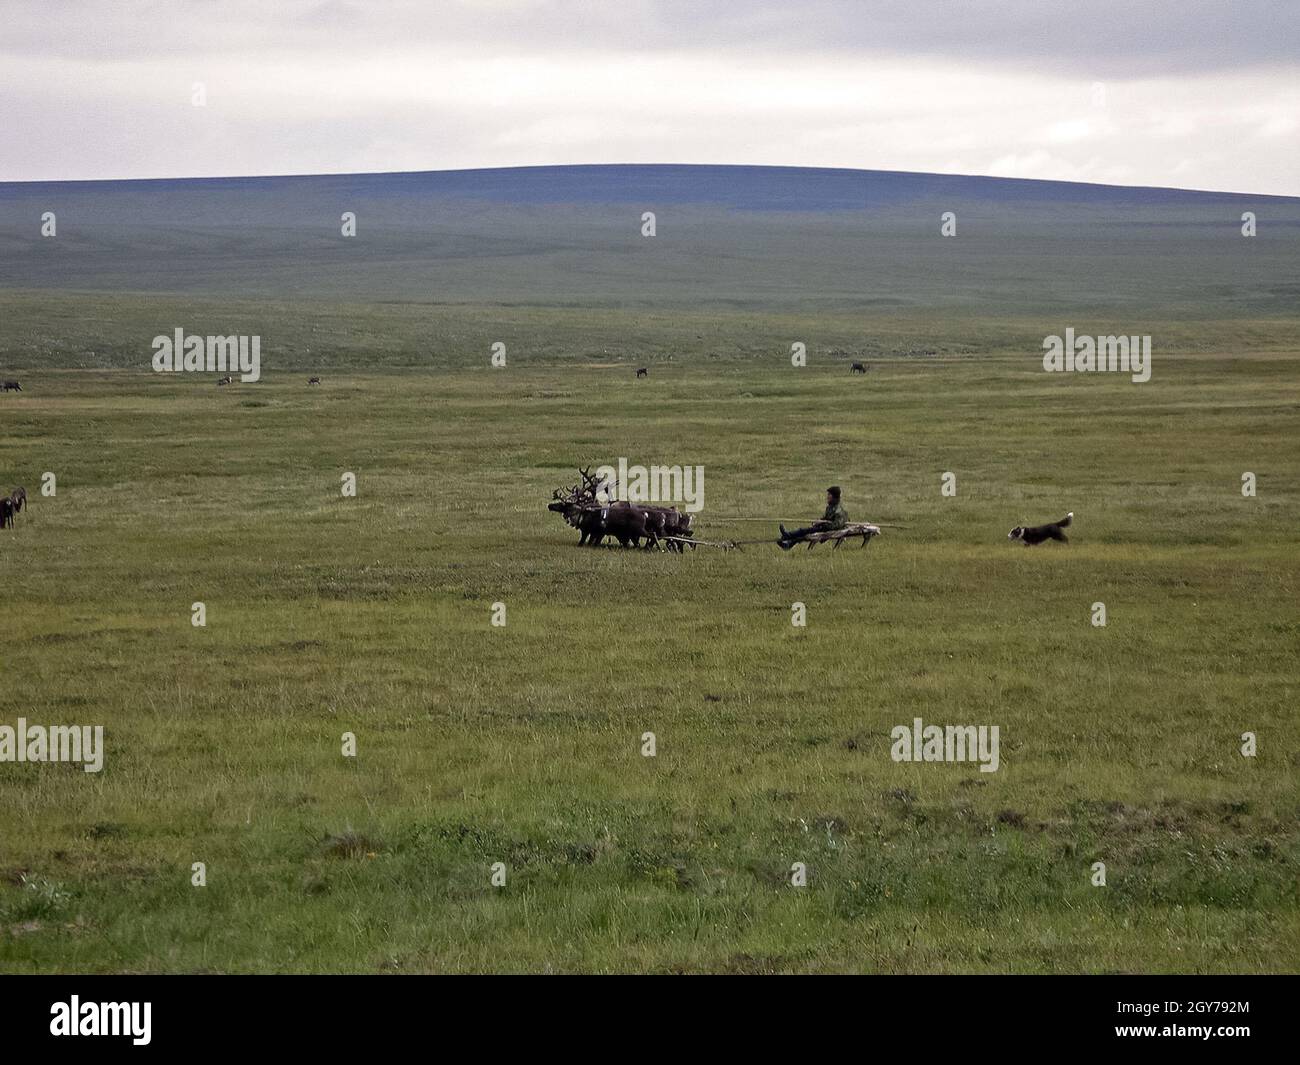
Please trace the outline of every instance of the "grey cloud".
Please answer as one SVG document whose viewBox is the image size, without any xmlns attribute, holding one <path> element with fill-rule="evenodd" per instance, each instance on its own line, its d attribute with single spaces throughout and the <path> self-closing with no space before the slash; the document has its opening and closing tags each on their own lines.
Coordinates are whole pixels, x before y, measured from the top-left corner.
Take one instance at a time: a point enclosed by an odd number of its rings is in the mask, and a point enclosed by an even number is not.
<svg viewBox="0 0 1300 1065">
<path fill-rule="evenodd" d="M 7 5 L 7 23 L 0 51 L 12 54 L 126 60 L 168 53 L 187 55 L 378 50 L 451 42 L 490 55 L 550 48 L 644 52 L 685 49 L 763 53 L 800 50 L 839 55 L 942 57 L 1112 78 L 1300 63 L 1300 5 L 1290 0 L 1099 0 L 1090 4 L 1072 0 L 869 0 L 631 0 L 617 4 L 601 0 L 405 0 L 380 6 L 343 0 L 235 0 L 218 4 L 200 0 L 161 0 L 132 4 L 16 0 Z"/>
</svg>

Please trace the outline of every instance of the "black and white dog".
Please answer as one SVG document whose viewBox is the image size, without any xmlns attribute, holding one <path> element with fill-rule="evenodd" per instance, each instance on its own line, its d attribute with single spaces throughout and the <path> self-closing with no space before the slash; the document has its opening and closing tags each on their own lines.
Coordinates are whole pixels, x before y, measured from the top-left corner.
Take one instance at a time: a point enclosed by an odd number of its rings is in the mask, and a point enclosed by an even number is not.
<svg viewBox="0 0 1300 1065">
<path fill-rule="evenodd" d="M 1060 522 L 1049 523 L 1033 527 L 1018 526 L 1012 529 L 1008 535 L 1008 539 L 1021 541 L 1026 546 L 1036 545 L 1048 540 L 1054 540 L 1064 543 L 1069 543 L 1068 538 L 1063 530 L 1072 523 L 1073 513 L 1069 512 Z"/>
</svg>

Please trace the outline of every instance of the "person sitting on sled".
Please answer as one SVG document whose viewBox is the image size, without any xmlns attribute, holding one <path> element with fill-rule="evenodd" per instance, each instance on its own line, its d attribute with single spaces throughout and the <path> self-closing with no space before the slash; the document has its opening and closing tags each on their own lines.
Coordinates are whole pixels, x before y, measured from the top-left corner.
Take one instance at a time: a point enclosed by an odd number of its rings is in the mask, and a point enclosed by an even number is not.
<svg viewBox="0 0 1300 1065">
<path fill-rule="evenodd" d="M 812 533 L 842 529 L 848 524 L 848 516 L 840 501 L 841 497 L 841 489 L 837 485 L 827 489 L 827 505 L 823 518 L 815 522 L 810 526 L 790 531 L 786 530 L 783 524 L 779 526 L 780 532 L 779 546 L 784 550 L 790 550 L 795 544 L 804 540 Z"/>
</svg>

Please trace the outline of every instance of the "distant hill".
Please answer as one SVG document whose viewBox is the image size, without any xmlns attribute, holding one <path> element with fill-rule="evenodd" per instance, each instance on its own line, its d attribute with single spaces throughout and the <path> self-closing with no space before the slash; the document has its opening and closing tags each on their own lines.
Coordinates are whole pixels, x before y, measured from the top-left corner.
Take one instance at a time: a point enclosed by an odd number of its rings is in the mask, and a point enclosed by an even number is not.
<svg viewBox="0 0 1300 1065">
<path fill-rule="evenodd" d="M 1300 198 L 896 172 L 765 167 L 617 165 L 292 177 L 0 184 L 0 288 L 153 292 L 262 298 L 645 307 L 693 306 L 766 310 L 918 310 L 944 308 L 996 313 L 1073 308 L 1158 308 L 1170 314 L 1293 314 L 1300 289 Z M 1257 213 L 1259 236 L 1241 237 L 1241 214 Z M 57 237 L 40 237 L 41 214 L 56 212 Z M 957 237 L 940 236 L 940 214 L 957 215 Z M 357 214 L 357 236 L 340 235 L 341 214 Z M 655 213 L 657 236 L 642 237 L 642 212 Z"/>
</svg>

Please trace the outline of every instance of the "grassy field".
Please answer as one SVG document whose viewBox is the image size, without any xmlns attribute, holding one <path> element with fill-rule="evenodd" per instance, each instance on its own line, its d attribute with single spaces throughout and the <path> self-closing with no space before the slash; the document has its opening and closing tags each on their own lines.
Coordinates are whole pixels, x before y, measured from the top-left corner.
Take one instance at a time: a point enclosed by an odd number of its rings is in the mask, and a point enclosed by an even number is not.
<svg viewBox="0 0 1300 1065">
<path fill-rule="evenodd" d="M 32 506 L 0 540 L 6 581 L 0 723 L 105 724 L 105 768 L 0 763 L 0 970 L 33 971 L 1277 972 L 1300 969 L 1300 752 L 1296 723 L 1300 575 L 1300 321 L 1280 318 L 1159 324 L 1152 381 L 1041 372 L 1042 322 L 1003 315 L 952 320 L 742 316 L 734 313 L 252 305 L 235 318 L 298 340 L 267 359 L 263 382 L 215 389 L 210 376 L 149 374 L 136 336 L 221 318 L 192 299 L 5 295 L 5 365 L 22 367 L 23 392 L 0 397 L 2 477 L 26 486 Z M 706 467 L 702 537 L 759 538 L 772 530 L 727 516 L 815 517 L 826 484 L 843 484 L 850 517 L 903 524 L 866 548 L 661 554 L 584 549 L 544 504 L 576 467 L 620 458 Z M 889 730 L 913 721 L 1000 726 L 1002 768 L 891 761 Z M 1006 541 L 1011 525 L 1053 519 L 1073 510 L 1072 544 L 1025 550 Z M 502 338 L 512 354 L 505 370 L 487 367 L 488 345 Z M 794 369 L 786 352 L 805 340 L 811 365 Z M 849 378 L 848 358 L 870 358 L 867 377 Z M 1258 475 L 1258 497 L 1242 498 L 1244 471 Z M 792 863 L 807 864 L 807 887 L 790 886 Z M 43 472 L 57 474 L 57 496 L 38 494 Z M 807 604 L 807 627 L 791 626 L 792 603 Z M 357 474 L 357 498 L 341 496 L 343 473 Z M 206 603 L 207 627 L 191 626 L 193 602 Z M 191 886 L 193 862 L 206 863 L 207 887 Z M 1246 731 L 1258 735 L 1257 757 L 1239 753 Z M 358 757 L 341 756 L 343 733 L 356 734 Z M 657 757 L 640 755 L 644 732 L 656 733 Z M 506 603 L 507 625 L 490 625 L 492 603 Z M 940 495 L 943 472 L 956 474 L 957 496 Z M 1093 603 L 1106 603 L 1107 627 L 1091 625 Z"/>
</svg>

